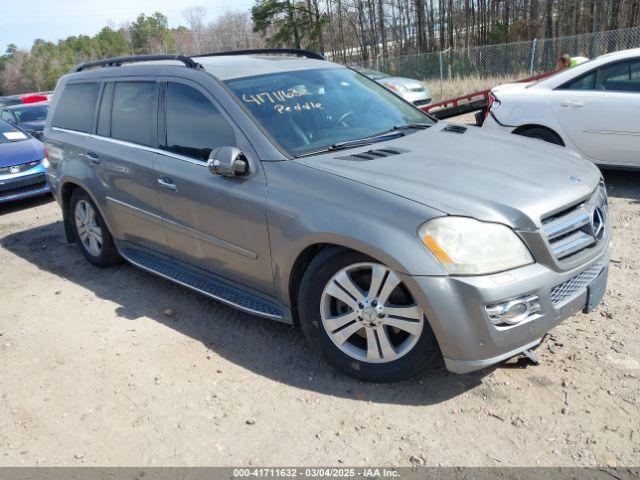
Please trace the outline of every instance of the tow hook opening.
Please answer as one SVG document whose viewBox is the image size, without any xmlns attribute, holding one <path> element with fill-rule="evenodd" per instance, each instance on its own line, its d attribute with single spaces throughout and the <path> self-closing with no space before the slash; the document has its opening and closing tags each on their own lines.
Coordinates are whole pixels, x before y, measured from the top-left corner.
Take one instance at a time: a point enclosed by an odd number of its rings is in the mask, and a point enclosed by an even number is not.
<svg viewBox="0 0 640 480">
<path fill-rule="evenodd" d="M 535 346 L 522 351 L 518 353 L 509 359 L 504 363 L 504 366 L 510 368 L 525 368 L 529 366 L 536 366 L 540 364 L 540 360 L 538 355 L 535 351 L 539 346 L 543 342 L 541 342 Z"/>
</svg>

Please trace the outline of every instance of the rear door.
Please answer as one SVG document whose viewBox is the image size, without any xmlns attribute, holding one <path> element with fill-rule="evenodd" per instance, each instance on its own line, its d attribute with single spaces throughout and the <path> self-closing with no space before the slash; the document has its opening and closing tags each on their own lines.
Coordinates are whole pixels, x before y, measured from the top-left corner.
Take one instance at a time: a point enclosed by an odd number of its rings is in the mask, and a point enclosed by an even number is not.
<svg viewBox="0 0 640 480">
<path fill-rule="evenodd" d="M 92 136 L 85 154 L 89 166 L 98 178 L 105 191 L 106 213 L 112 232 L 117 239 L 162 252 L 166 245 L 153 168 L 157 137 L 158 83 L 153 79 L 128 79 L 105 83 L 98 115 L 96 134 Z"/>
<path fill-rule="evenodd" d="M 632 165 L 640 165 L 640 98 L 640 58 L 607 65 L 594 70 L 553 91 L 551 101 L 554 114 L 571 140 L 582 154 L 595 161 L 601 163 Z"/>
<path fill-rule="evenodd" d="M 265 205 L 266 182 L 260 163 L 248 142 L 233 126 L 229 119 L 212 96 L 198 84 L 184 80 L 167 80 L 160 109 L 164 114 L 160 123 L 160 147 L 163 153 L 158 153 L 155 164 L 157 181 L 156 185 L 161 201 L 166 235 L 170 249 L 174 256 L 211 272 L 267 293 L 273 293 L 273 283 Z M 207 167 L 207 160 L 212 148 L 235 145 L 246 154 L 250 163 L 250 174 L 242 178 L 229 178 L 211 174 Z"/>
</svg>

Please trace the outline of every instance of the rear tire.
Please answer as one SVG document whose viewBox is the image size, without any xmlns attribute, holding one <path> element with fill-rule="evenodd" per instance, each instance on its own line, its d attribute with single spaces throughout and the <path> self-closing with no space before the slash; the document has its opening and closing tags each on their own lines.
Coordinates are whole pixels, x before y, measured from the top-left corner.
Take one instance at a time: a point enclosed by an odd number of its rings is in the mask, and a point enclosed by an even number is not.
<svg viewBox="0 0 640 480">
<path fill-rule="evenodd" d="M 75 238 L 83 255 L 93 265 L 101 268 L 111 266 L 121 262 L 121 258 L 116 248 L 112 237 L 97 207 L 89 195 L 83 190 L 79 188 L 72 193 L 69 209 L 69 217 L 72 224 Z"/>
<path fill-rule="evenodd" d="M 533 127 L 516 134 L 526 137 L 540 140 L 560 146 L 565 146 L 562 140 L 554 131 L 543 128 L 537 127 Z"/>
<path fill-rule="evenodd" d="M 303 277 L 298 299 L 300 324 L 307 340 L 312 349 L 334 367 L 360 380 L 379 382 L 392 382 L 408 379 L 427 369 L 437 361 L 439 350 L 436 340 L 422 311 L 402 282 L 401 277 L 380 263 L 363 254 L 337 247 L 331 247 L 319 253 L 310 264 Z"/>
</svg>

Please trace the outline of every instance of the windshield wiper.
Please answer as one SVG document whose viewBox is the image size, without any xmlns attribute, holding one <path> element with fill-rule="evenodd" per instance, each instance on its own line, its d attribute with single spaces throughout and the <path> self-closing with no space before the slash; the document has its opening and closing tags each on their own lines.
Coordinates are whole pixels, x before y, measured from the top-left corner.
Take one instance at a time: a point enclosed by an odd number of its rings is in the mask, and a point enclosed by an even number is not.
<svg viewBox="0 0 640 480">
<path fill-rule="evenodd" d="M 431 125 L 430 124 L 418 123 L 409 123 L 407 124 L 394 126 L 392 130 L 393 131 L 398 131 L 415 129 L 419 129 L 421 130 L 426 129 L 431 127 Z"/>
<path fill-rule="evenodd" d="M 305 157 L 328 152 L 333 151 L 350 148 L 354 148 L 397 138 L 405 135 L 402 131 L 417 129 L 422 130 L 430 127 L 432 125 L 420 123 L 407 123 L 409 124 L 397 125 L 390 129 L 357 139 L 335 143 L 327 147 L 295 155 L 295 158 Z"/>
</svg>

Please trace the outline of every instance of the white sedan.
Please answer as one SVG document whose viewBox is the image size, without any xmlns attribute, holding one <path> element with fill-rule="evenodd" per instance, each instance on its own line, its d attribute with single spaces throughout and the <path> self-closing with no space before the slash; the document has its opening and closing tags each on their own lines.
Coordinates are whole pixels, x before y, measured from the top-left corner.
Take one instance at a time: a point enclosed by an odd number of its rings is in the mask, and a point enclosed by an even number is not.
<svg viewBox="0 0 640 480">
<path fill-rule="evenodd" d="M 602 56 L 535 83 L 506 84 L 492 89 L 490 111 L 482 128 L 515 133 L 564 146 L 578 152 L 595 163 L 603 166 L 640 167 L 640 49 L 632 49 Z"/>
</svg>

